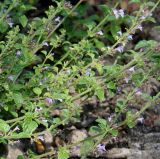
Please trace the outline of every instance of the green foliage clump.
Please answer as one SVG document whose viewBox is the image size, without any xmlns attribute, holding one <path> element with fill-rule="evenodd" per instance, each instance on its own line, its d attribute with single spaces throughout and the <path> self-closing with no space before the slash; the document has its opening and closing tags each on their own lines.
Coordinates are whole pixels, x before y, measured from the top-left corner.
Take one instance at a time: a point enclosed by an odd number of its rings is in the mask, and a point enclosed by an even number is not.
<svg viewBox="0 0 160 159">
<path fill-rule="evenodd" d="M 142 40 L 137 43 L 134 48 L 129 49 L 127 46 L 133 39 L 135 34 L 143 29 L 142 24 L 146 21 L 155 22 L 151 15 L 159 3 L 147 2 L 141 4 L 140 1 L 132 1 L 129 3 L 138 3 L 139 9 L 130 14 L 126 14 L 122 9 L 116 9 L 118 2 L 114 7 L 110 4 L 101 4 L 97 6 L 99 14 L 92 13 L 92 7 L 87 3 L 81 0 L 75 5 L 63 0 L 60 1 L 56 0 L 47 10 L 40 15 L 36 9 L 38 1 L 6 0 L 0 3 L 0 87 L 0 142 L 5 143 L 10 140 L 26 138 L 36 138 L 36 136 L 44 134 L 46 130 L 51 132 L 54 136 L 58 131 L 58 126 L 72 124 L 80 122 L 80 116 L 83 112 L 82 106 L 95 96 L 100 107 L 107 97 L 110 100 L 117 96 L 123 80 L 127 84 L 134 84 L 131 90 L 121 90 L 122 97 L 118 99 L 113 107 L 113 115 L 108 120 L 97 116 L 97 125 L 90 127 L 89 130 L 90 137 L 76 144 L 81 144 L 81 155 L 84 156 L 95 149 L 98 144 L 105 138 L 118 135 L 118 128 L 124 124 L 131 128 L 136 125 L 136 119 L 149 107 L 153 105 L 159 100 L 159 93 L 152 97 L 145 92 L 141 92 L 141 87 L 151 76 L 159 80 L 158 70 L 160 65 L 159 47 L 157 42 L 153 40 Z M 141 94 L 146 102 L 142 109 L 135 114 L 128 107 L 130 101 L 134 101 L 136 96 Z M 73 145 L 69 144 L 63 147 L 59 147 L 57 155 L 59 159 L 64 159 L 69 158 L 69 150 Z M 51 114 L 56 110 L 60 112 L 57 118 Z M 120 114 L 125 114 L 125 120 L 119 121 Z M 39 133 L 39 127 L 43 125 L 44 130 Z M 47 152 L 46 155 L 55 155 L 55 152 Z M 42 157 L 46 157 L 44 153 Z"/>
</svg>

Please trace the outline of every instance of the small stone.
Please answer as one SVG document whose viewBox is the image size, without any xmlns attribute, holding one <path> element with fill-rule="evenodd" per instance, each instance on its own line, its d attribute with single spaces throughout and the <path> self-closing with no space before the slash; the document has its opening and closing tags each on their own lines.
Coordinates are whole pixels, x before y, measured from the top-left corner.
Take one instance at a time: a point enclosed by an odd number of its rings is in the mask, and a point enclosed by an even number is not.
<svg viewBox="0 0 160 159">
<path fill-rule="evenodd" d="M 69 138 L 69 143 L 73 144 L 83 140 L 86 138 L 87 138 L 88 134 L 87 136 L 87 131 L 84 129 L 80 130 L 76 129 L 78 130 L 73 130 L 70 135 Z M 80 145 L 75 145 L 77 146 L 73 146 L 71 150 L 71 154 L 74 156 L 80 156 Z"/>
</svg>

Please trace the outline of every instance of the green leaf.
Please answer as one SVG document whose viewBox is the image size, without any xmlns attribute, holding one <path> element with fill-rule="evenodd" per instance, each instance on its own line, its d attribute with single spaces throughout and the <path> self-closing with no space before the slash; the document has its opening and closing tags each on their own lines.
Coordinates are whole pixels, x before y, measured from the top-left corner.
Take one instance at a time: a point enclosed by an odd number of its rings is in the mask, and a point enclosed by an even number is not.
<svg viewBox="0 0 160 159">
<path fill-rule="evenodd" d="M 80 152 L 82 156 L 85 155 L 87 155 L 94 147 L 94 141 L 91 139 L 89 139 L 85 141 L 81 144 L 80 148 Z"/>
<path fill-rule="evenodd" d="M 66 147 L 59 147 L 58 154 L 58 159 L 68 159 L 69 157 L 69 149 L 68 151 Z"/>
<path fill-rule="evenodd" d="M 23 124 L 22 125 L 23 130 L 25 133 L 32 134 L 33 130 L 34 132 L 35 130 L 38 126 L 38 124 L 34 121 L 31 119 L 27 119 L 29 118 L 25 119 Z"/>
<path fill-rule="evenodd" d="M 24 159 L 26 158 L 22 155 L 18 155 L 17 159 Z"/>
<path fill-rule="evenodd" d="M 113 135 L 111 136 L 115 136 L 115 138 L 118 134 L 118 130 L 114 129 L 113 129 L 109 132 Z"/>
<path fill-rule="evenodd" d="M 99 127 L 103 130 L 106 130 L 107 126 L 107 121 L 105 119 L 99 118 L 95 121 L 99 123 L 99 125 L 98 123 Z"/>
<path fill-rule="evenodd" d="M 112 89 L 112 90 L 116 89 L 116 84 L 112 81 L 111 81 L 107 84 L 107 88 Z"/>
<path fill-rule="evenodd" d="M 28 18 L 24 15 L 20 17 L 19 20 L 22 26 L 25 27 L 27 25 L 28 19 Z"/>
<path fill-rule="evenodd" d="M 147 40 L 149 41 L 145 40 L 141 40 L 143 41 L 138 42 L 138 44 L 136 44 L 135 49 L 137 50 L 141 48 L 153 47 L 156 46 L 157 42 L 153 40 Z"/>
<path fill-rule="evenodd" d="M 17 105 L 22 104 L 23 104 L 24 100 L 22 94 L 20 93 L 14 93 L 13 96 L 13 98 L 15 102 Z"/>
<path fill-rule="evenodd" d="M 21 133 L 16 134 L 18 133 L 13 133 L 12 136 L 12 138 L 16 139 L 25 138 L 30 138 L 31 136 L 32 135 L 25 132 L 19 132 Z"/>
<path fill-rule="evenodd" d="M 103 69 L 102 64 L 98 63 L 96 63 L 96 67 L 99 74 L 102 75 L 103 73 Z"/>
<path fill-rule="evenodd" d="M 0 24 L 0 32 L 2 33 L 6 32 L 8 28 L 8 24 L 4 21 L 1 21 Z"/>
<path fill-rule="evenodd" d="M 105 99 L 104 94 L 104 89 L 100 87 L 95 91 L 97 92 L 95 92 L 101 102 L 102 101 Z"/>
<path fill-rule="evenodd" d="M 128 3 L 140 3 L 140 0 L 132 0 Z"/>
<path fill-rule="evenodd" d="M 109 6 L 102 4 L 104 5 L 99 5 L 99 6 L 101 9 L 105 14 L 110 14 L 111 12 Z"/>
<path fill-rule="evenodd" d="M 152 7 L 154 7 L 156 4 L 155 3 L 150 1 L 151 2 L 147 2 L 147 6 Z"/>
<path fill-rule="evenodd" d="M 33 90 L 34 93 L 38 95 L 40 95 L 42 92 L 41 88 L 37 87 L 36 86 Z"/>
<path fill-rule="evenodd" d="M 126 116 L 126 120 L 125 120 L 127 125 L 128 125 L 129 128 L 133 128 L 135 126 L 134 115 L 130 110 L 129 112 L 127 112 Z"/>
<path fill-rule="evenodd" d="M 4 132 L 2 133 L 7 133 L 10 129 L 10 127 L 4 120 L 0 119 L 0 131 Z"/>
<path fill-rule="evenodd" d="M 97 126 L 92 126 L 91 128 L 90 126 L 89 133 L 92 137 L 93 134 L 93 136 L 99 134 L 100 130 L 101 131 L 99 127 Z"/>
<path fill-rule="evenodd" d="M 97 48 L 101 50 L 101 48 L 105 47 L 104 43 L 98 40 L 99 39 L 94 39 L 95 44 L 96 48 Z"/>
<path fill-rule="evenodd" d="M 122 111 L 125 106 L 124 102 L 122 100 L 118 100 L 116 105 L 115 112 L 119 112 Z"/>
</svg>

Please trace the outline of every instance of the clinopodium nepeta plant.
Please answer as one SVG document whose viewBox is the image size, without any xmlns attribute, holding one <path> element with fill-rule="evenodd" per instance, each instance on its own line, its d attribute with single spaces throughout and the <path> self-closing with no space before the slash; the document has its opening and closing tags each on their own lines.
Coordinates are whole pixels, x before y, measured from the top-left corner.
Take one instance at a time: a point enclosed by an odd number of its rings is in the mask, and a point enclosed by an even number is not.
<svg viewBox="0 0 160 159">
<path fill-rule="evenodd" d="M 104 139 L 117 136 L 119 132 L 119 127 L 125 125 L 131 128 L 135 126 L 137 122 L 143 122 L 143 118 L 141 115 L 146 109 L 159 103 L 160 92 L 152 96 L 143 90 L 143 85 L 153 77 L 158 81 L 160 77 L 158 73 L 160 65 L 160 51 L 158 42 L 151 40 L 141 40 L 133 47 L 128 47 L 134 38 L 135 34 L 142 34 L 143 30 L 143 24 L 148 21 L 155 22 L 152 13 L 159 4 L 160 1 L 155 2 L 134 0 L 129 2 L 138 4 L 138 8 L 129 14 L 120 7 L 119 3 L 114 4 L 99 4 L 97 7 L 99 14 L 90 11 L 93 14 L 88 14 L 89 10 L 93 8 L 86 1 L 80 0 L 75 4 L 72 5 L 70 1 L 52 1 L 52 4 L 45 10 L 38 12 L 36 8 L 37 1 L 5 0 L 0 3 L 0 142 L 6 144 L 10 141 L 28 138 L 34 140 L 43 137 L 47 130 L 54 136 L 59 133 L 59 125 L 66 126 L 81 122 L 80 116 L 84 113 L 83 107 L 86 103 L 90 103 L 95 97 L 99 107 L 105 108 L 110 107 L 112 111 L 110 115 L 103 118 L 98 115 L 96 121 L 97 125 L 93 125 L 88 128 L 89 137 L 77 143 L 60 146 L 54 150 L 50 150 L 38 156 L 34 153 L 25 152 L 31 157 L 39 158 L 47 156 L 52 156 L 52 158 L 67 159 L 70 155 L 70 149 L 79 144 L 80 156 L 85 157 L 87 153 L 91 153 L 96 149 L 101 153 L 106 152 L 106 147 L 102 142 Z M 143 100 L 144 104 L 138 112 L 133 112 L 129 105 L 136 103 L 136 98 Z M 116 98 L 113 104 L 105 104 L 106 99 L 109 101 Z M 125 118 L 121 121 L 120 117 L 122 113 Z M 126 89 L 129 85 L 130 89 Z M 56 110 L 58 113 L 54 115 Z"/>
</svg>

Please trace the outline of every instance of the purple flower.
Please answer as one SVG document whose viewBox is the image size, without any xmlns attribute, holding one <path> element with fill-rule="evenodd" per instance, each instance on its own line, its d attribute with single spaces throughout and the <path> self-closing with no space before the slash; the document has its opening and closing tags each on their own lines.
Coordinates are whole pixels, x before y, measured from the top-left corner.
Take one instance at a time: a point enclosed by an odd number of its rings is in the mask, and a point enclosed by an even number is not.
<svg viewBox="0 0 160 159">
<path fill-rule="evenodd" d="M 103 32 L 101 30 L 96 33 L 96 34 L 102 36 L 103 34 Z"/>
<path fill-rule="evenodd" d="M 48 46 L 50 45 L 46 42 L 43 42 L 43 46 Z"/>
<path fill-rule="evenodd" d="M 146 17 L 147 16 L 142 16 L 141 15 L 140 20 L 144 20 Z"/>
<path fill-rule="evenodd" d="M 59 15 L 58 17 L 55 18 L 55 22 L 59 23 L 61 19 Z"/>
<path fill-rule="evenodd" d="M 8 79 L 11 81 L 15 80 L 13 79 L 15 78 L 11 75 L 7 77 L 9 78 Z"/>
<path fill-rule="evenodd" d="M 118 10 L 114 9 L 113 8 L 113 12 L 117 20 L 119 17 Z"/>
<path fill-rule="evenodd" d="M 58 100 L 61 102 L 64 100 L 59 98 Z"/>
<path fill-rule="evenodd" d="M 16 126 L 13 131 L 19 131 L 21 129 L 17 126 Z"/>
<path fill-rule="evenodd" d="M 140 95 L 142 95 L 142 91 L 139 89 L 137 89 L 135 94 L 139 96 Z"/>
<path fill-rule="evenodd" d="M 14 23 L 12 22 L 8 22 L 8 24 L 10 27 L 11 29 L 13 27 Z"/>
<path fill-rule="evenodd" d="M 12 28 L 14 24 L 12 18 L 10 18 L 10 15 L 7 15 L 6 22 L 7 20 L 8 25 Z"/>
<path fill-rule="evenodd" d="M 134 72 L 135 70 L 135 66 L 131 67 L 130 69 L 127 69 L 131 72 Z"/>
<path fill-rule="evenodd" d="M 122 17 L 124 17 L 124 13 L 123 9 L 120 9 L 119 11 L 119 15 Z"/>
<path fill-rule="evenodd" d="M 48 98 L 48 96 L 45 100 L 45 104 L 48 106 L 52 105 L 53 103 L 53 99 L 52 98 Z"/>
<path fill-rule="evenodd" d="M 118 46 L 116 49 L 115 47 L 115 51 L 122 53 L 124 49 L 125 48 L 121 45 L 122 46 Z"/>
<path fill-rule="evenodd" d="M 127 39 L 130 40 L 134 39 L 133 38 L 132 35 L 128 35 Z"/>
<path fill-rule="evenodd" d="M 91 74 L 91 69 L 87 69 L 85 74 L 87 75 L 85 76 L 90 76 Z"/>
<path fill-rule="evenodd" d="M 130 79 L 126 77 L 125 76 L 124 80 L 127 84 L 128 83 Z"/>
<path fill-rule="evenodd" d="M 21 55 L 21 51 L 19 49 L 16 53 L 16 56 L 20 56 Z"/>
<path fill-rule="evenodd" d="M 113 12 L 117 20 L 119 17 L 124 17 L 124 13 L 123 9 L 117 10 L 118 9 L 113 9 Z"/>
<path fill-rule="evenodd" d="M 66 5 L 64 6 L 70 9 L 74 8 L 73 7 L 71 3 L 66 1 L 65 1 L 64 5 Z"/>
<path fill-rule="evenodd" d="M 122 90 L 122 88 L 118 87 L 117 86 L 117 91 L 119 94 Z"/>
<path fill-rule="evenodd" d="M 141 31 L 143 30 L 143 28 L 140 24 L 137 28 L 138 29 Z"/>
<path fill-rule="evenodd" d="M 39 112 L 43 109 L 40 107 L 36 107 L 35 110 L 35 112 Z"/>
<path fill-rule="evenodd" d="M 102 153 L 106 152 L 105 145 L 104 144 L 101 144 L 97 145 L 97 148 L 98 152 Z"/>
<path fill-rule="evenodd" d="M 138 117 L 140 118 L 137 118 L 136 122 L 137 120 L 137 123 L 143 124 L 144 122 L 144 118 L 142 117 Z"/>
<path fill-rule="evenodd" d="M 120 31 L 119 31 L 116 33 L 120 36 L 122 36 L 122 32 Z"/>
<path fill-rule="evenodd" d="M 112 116 L 109 116 L 108 119 L 109 122 L 113 121 L 112 120 Z"/>
<path fill-rule="evenodd" d="M 71 70 L 69 69 L 66 71 L 69 76 L 71 74 Z"/>
<path fill-rule="evenodd" d="M 42 141 L 44 141 L 44 136 L 43 135 L 39 135 L 38 138 L 39 139 Z"/>
</svg>

